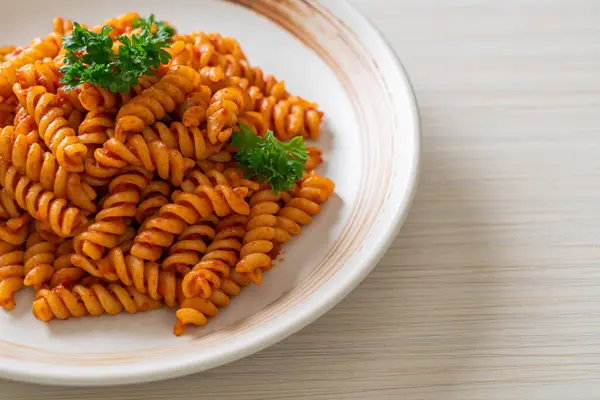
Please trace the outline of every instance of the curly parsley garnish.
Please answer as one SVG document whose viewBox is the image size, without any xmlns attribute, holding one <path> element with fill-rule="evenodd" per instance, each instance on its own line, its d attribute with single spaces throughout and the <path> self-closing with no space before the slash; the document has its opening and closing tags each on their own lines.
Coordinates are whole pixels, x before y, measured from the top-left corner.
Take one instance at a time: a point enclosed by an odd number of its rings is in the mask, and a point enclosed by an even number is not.
<svg viewBox="0 0 600 400">
<path fill-rule="evenodd" d="M 109 90 L 114 93 L 120 92 L 125 93 L 138 84 L 139 78 L 143 75 L 152 75 L 152 70 L 169 61 L 171 56 L 164 48 L 170 47 L 169 41 L 174 34 L 174 29 L 161 21 L 157 21 L 152 14 L 148 19 L 140 18 L 134 24 L 134 28 L 140 28 L 140 32 L 133 34 L 130 39 L 126 34 L 115 38 L 120 44 L 117 52 L 113 51 L 113 41 L 108 35 L 113 28 L 105 25 L 99 34 L 81 27 L 79 23 L 74 23 L 74 28 L 72 34 L 64 37 L 63 48 L 68 51 L 60 71 L 64 76 L 60 79 L 68 91 L 86 82 Z"/>
<path fill-rule="evenodd" d="M 305 144 L 302 137 L 295 137 L 288 142 L 282 142 L 276 139 L 270 130 L 264 138 L 256 136 L 246 125 L 240 124 L 240 130 L 232 135 L 232 145 L 238 149 L 236 156 L 236 163 L 251 177 L 258 177 L 260 181 L 271 185 L 274 193 L 291 189 L 295 181 L 301 179 L 308 153 L 305 149 Z"/>
</svg>

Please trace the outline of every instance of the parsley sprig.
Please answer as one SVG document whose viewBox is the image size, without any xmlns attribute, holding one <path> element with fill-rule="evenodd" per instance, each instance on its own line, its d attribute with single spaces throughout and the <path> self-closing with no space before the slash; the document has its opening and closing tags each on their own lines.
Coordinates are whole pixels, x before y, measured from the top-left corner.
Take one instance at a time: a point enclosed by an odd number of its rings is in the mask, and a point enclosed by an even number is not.
<svg viewBox="0 0 600 400">
<path fill-rule="evenodd" d="M 99 33 L 93 32 L 81 27 L 79 23 L 74 23 L 74 28 L 72 34 L 64 37 L 63 48 L 68 51 L 60 71 L 64 75 L 61 79 L 61 83 L 66 84 L 65 89 L 70 90 L 86 82 L 109 90 L 114 93 L 120 92 L 125 93 L 138 84 L 139 78 L 143 75 L 152 75 L 152 70 L 170 61 L 171 55 L 163 48 L 170 47 L 169 41 L 174 34 L 174 29 L 161 21 L 157 21 L 152 14 L 149 18 L 141 18 L 134 23 L 134 28 L 139 28 L 139 32 L 133 34 L 130 39 L 126 34 L 115 38 L 120 44 L 117 52 L 113 51 L 113 42 L 109 35 L 113 28 L 105 25 Z"/>
<path fill-rule="evenodd" d="M 240 130 L 232 135 L 232 145 L 238 149 L 236 156 L 236 163 L 251 177 L 258 177 L 262 182 L 270 184 L 275 193 L 291 189 L 295 181 L 301 179 L 308 153 L 305 149 L 305 144 L 302 137 L 296 137 L 288 142 L 282 142 L 276 139 L 270 130 L 264 138 L 256 136 L 247 125 L 240 124 Z"/>
</svg>

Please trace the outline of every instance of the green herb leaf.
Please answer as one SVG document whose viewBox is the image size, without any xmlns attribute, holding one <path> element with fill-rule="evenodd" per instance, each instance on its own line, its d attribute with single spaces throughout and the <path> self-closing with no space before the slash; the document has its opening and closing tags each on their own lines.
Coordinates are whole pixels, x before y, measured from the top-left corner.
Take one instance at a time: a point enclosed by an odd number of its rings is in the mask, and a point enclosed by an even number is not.
<svg viewBox="0 0 600 400">
<path fill-rule="evenodd" d="M 141 28 L 151 34 L 152 32 L 152 27 L 155 26 L 156 27 L 156 31 L 154 35 L 157 39 L 165 41 L 170 40 L 175 33 L 174 28 L 170 27 L 163 21 L 156 21 L 153 14 L 148 18 L 140 18 L 134 22 L 133 27 L 136 28 Z"/>
<path fill-rule="evenodd" d="M 74 28 L 71 36 L 64 36 L 63 46 L 68 52 L 65 57 L 65 63 L 59 70 L 64 75 L 61 79 L 61 83 L 65 84 L 68 91 L 85 82 L 107 89 L 115 93 L 120 92 L 129 92 L 132 86 L 136 86 L 143 75 L 151 75 L 153 70 L 168 62 L 172 56 L 163 48 L 170 47 L 169 41 L 174 33 L 174 29 L 161 21 L 156 21 L 152 14 L 148 19 L 141 18 L 134 23 L 135 27 L 141 28 L 139 33 L 134 33 L 130 39 L 127 35 L 118 36 L 117 41 L 121 43 L 116 54 L 113 50 L 113 41 L 108 35 L 113 29 L 108 26 L 104 26 L 99 34 L 83 28 L 78 23 L 74 23 Z"/>
<path fill-rule="evenodd" d="M 295 181 L 300 180 L 305 169 L 304 164 L 308 156 L 308 151 L 305 150 L 305 144 L 302 137 L 296 137 L 287 143 L 277 140 L 270 130 L 264 138 L 257 137 L 248 126 L 240 124 L 240 130 L 232 135 L 232 145 L 239 150 L 236 155 L 236 163 L 251 177 L 258 177 L 262 182 L 270 184 L 275 193 L 291 189 Z"/>
</svg>

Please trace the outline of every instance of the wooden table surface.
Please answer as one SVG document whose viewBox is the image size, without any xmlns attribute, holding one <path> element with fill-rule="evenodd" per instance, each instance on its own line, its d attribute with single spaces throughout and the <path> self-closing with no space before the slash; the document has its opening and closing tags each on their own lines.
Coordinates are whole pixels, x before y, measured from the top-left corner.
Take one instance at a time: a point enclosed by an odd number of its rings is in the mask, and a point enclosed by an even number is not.
<svg viewBox="0 0 600 400">
<path fill-rule="evenodd" d="M 415 204 L 405 225 L 389 252 L 363 284 L 327 315 L 300 332 L 259 354 L 202 374 L 164 382 L 113 388 L 62 388 L 0 382 L 0 399 L 168 399 L 374 399 L 467 399 L 579 400 L 600 398 L 600 100 L 600 3 L 595 0 L 354 0 L 388 38 L 406 66 L 420 103 L 423 131 L 423 174 Z"/>
</svg>

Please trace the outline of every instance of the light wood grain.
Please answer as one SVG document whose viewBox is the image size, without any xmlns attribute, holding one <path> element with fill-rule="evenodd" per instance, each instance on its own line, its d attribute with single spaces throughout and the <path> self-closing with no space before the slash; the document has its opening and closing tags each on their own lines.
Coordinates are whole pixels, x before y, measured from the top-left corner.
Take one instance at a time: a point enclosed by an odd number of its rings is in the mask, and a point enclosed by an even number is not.
<svg viewBox="0 0 600 400">
<path fill-rule="evenodd" d="M 413 81 L 421 109 L 423 123 L 424 171 L 415 205 L 398 239 L 369 278 L 335 309 L 309 327 L 262 353 L 203 374 L 165 382 L 106 389 L 73 389 L 0 382 L 0 399 L 185 399 L 189 398 L 266 399 L 500 399 L 597 399 L 600 392 L 600 164 L 600 3 L 596 1 L 506 0 L 502 1 L 356 0 L 357 5 L 377 24 L 401 57 Z"/>
</svg>

